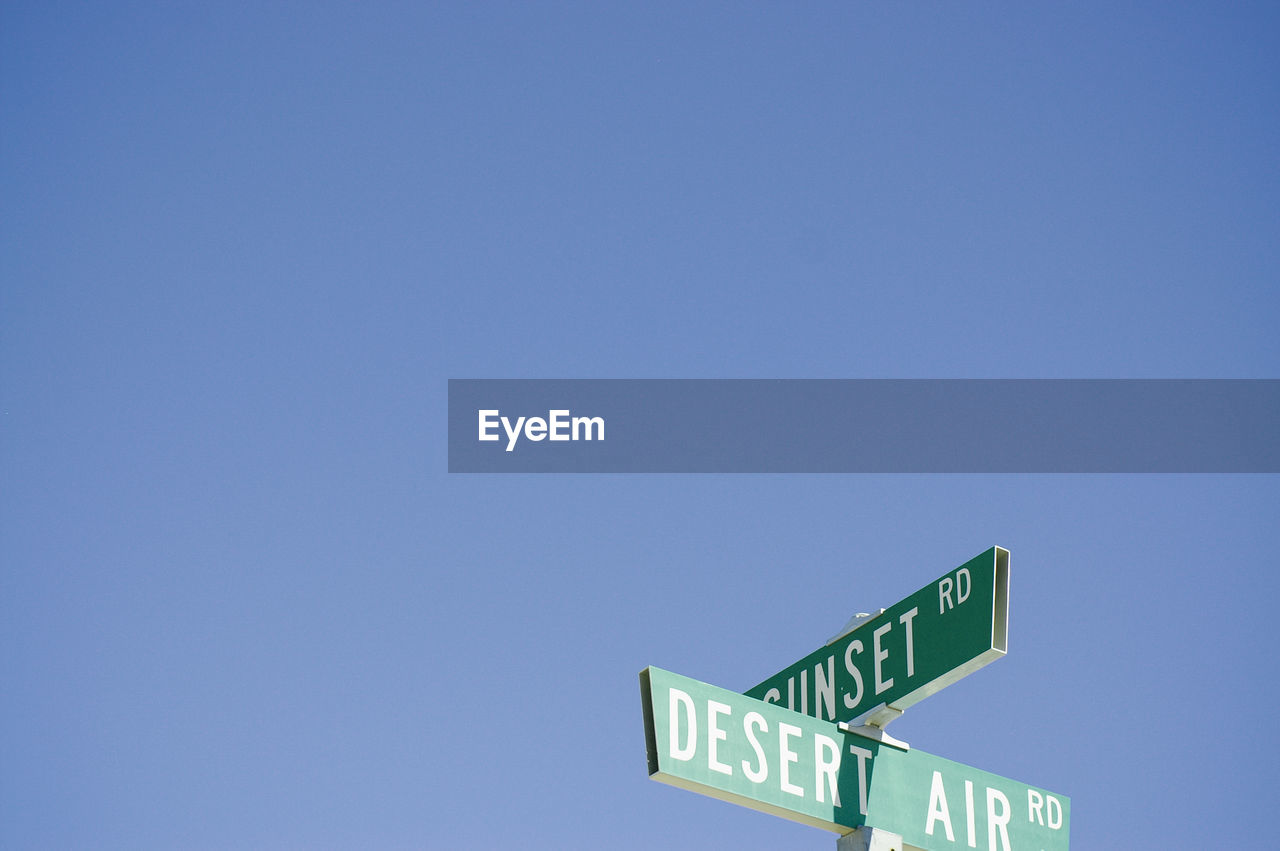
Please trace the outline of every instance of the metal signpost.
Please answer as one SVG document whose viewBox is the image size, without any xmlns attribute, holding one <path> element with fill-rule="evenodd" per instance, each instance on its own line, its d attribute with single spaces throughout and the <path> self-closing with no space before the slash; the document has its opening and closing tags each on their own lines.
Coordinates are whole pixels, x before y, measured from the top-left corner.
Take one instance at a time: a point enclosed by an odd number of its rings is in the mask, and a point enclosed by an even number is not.
<svg viewBox="0 0 1280 851">
<path fill-rule="evenodd" d="M 1067 851 L 1070 813 L 1067 797 L 912 749 L 903 749 L 854 733 L 848 728 L 652 667 L 640 673 L 650 777 L 662 782 L 841 834 L 863 827 L 880 829 L 901 838 L 907 846 L 932 851 L 960 849 Z"/>
<path fill-rule="evenodd" d="M 652 779 L 841 834 L 838 851 L 944 851 L 981 848 L 990 851 L 1068 851 L 1070 801 L 1064 796 L 915 750 L 883 733 L 883 727 L 904 709 L 1007 653 L 1009 552 L 995 546 L 893 606 L 869 618 L 742 695 L 652 667 L 640 673 L 649 773 Z"/>
<path fill-rule="evenodd" d="M 904 709 L 1004 655 L 1007 649 L 1009 551 L 995 546 L 744 693 L 820 719 L 847 721 L 879 709 L 869 722 L 881 727 Z"/>
</svg>

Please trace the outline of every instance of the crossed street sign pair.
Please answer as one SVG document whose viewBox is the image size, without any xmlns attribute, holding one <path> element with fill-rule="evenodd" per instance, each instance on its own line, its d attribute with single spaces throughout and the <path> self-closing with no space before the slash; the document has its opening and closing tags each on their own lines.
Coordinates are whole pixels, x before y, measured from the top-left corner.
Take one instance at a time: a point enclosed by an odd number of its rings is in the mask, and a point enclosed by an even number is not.
<svg viewBox="0 0 1280 851">
<path fill-rule="evenodd" d="M 905 844 L 930 851 L 981 847 L 994 851 L 1067 851 L 1070 809 L 1069 798 L 913 749 L 885 735 L 880 728 L 904 709 L 1005 654 L 1007 647 L 1009 551 L 994 547 L 740 695 L 650 666 L 640 674 L 649 769 L 652 779 L 841 834 L 866 826 L 901 836 Z"/>
</svg>

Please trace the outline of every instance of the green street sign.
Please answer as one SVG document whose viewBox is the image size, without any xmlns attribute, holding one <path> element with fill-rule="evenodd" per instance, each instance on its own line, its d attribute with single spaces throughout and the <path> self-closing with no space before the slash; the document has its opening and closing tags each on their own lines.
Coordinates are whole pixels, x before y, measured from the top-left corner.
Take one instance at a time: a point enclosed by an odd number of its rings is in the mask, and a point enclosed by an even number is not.
<svg viewBox="0 0 1280 851">
<path fill-rule="evenodd" d="M 1067 797 L 915 750 L 883 743 L 793 711 L 652 667 L 640 673 L 649 774 L 658 781 L 841 834 L 865 825 L 899 835 L 907 845 L 930 851 L 980 848 L 989 851 L 1068 851 L 1070 803 Z"/>
<path fill-rule="evenodd" d="M 1009 551 L 995 546 L 744 693 L 819 719 L 849 721 L 881 705 L 901 711 L 1007 653 Z"/>
</svg>

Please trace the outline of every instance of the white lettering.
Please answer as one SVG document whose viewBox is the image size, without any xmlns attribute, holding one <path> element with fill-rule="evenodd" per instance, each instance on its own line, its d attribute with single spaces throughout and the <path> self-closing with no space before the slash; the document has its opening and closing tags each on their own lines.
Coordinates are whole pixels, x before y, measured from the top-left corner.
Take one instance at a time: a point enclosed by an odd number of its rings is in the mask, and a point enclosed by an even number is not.
<svg viewBox="0 0 1280 851">
<path fill-rule="evenodd" d="M 697 736 L 695 710 L 692 697 L 682 690 L 671 688 L 669 696 L 669 753 L 673 759 L 684 761 L 691 760 L 696 752 Z M 687 720 L 688 737 L 685 746 L 679 744 L 679 728 L 680 730 L 678 707 L 683 707 L 684 715 Z"/>
<path fill-rule="evenodd" d="M 751 711 L 744 716 L 743 723 L 743 728 L 749 743 L 755 754 L 758 768 L 752 769 L 744 759 L 741 764 L 744 775 L 753 783 L 759 784 L 766 780 L 768 775 L 768 767 L 764 751 L 755 733 L 755 728 L 764 733 L 768 733 L 768 726 L 764 717 L 757 712 Z"/>
<path fill-rule="evenodd" d="M 567 418 L 570 412 L 566 409 L 554 409 L 549 411 L 549 439 L 552 441 L 566 441 L 570 439 L 567 429 L 569 425 Z M 566 429 L 562 432 L 562 428 Z"/>
<path fill-rule="evenodd" d="M 1011 809 L 1007 798 L 1000 790 L 987 787 L 987 819 L 989 851 L 996 851 L 996 832 L 999 831 L 1001 841 L 1000 846 L 1004 851 L 1011 851 L 1007 828 L 1011 815 Z M 997 814 L 997 801 L 1000 805 L 1000 812 Z"/>
<path fill-rule="evenodd" d="M 875 694 L 879 695 L 892 686 L 894 681 L 892 676 L 885 681 L 882 677 L 882 662 L 888 658 L 888 650 L 882 650 L 881 643 L 882 636 L 891 630 L 893 623 L 889 622 L 873 631 L 873 655 Z"/>
<path fill-rule="evenodd" d="M 850 744 L 850 751 L 858 758 L 859 806 L 859 813 L 865 816 L 867 812 L 868 799 L 867 780 L 867 765 L 872 756 L 872 751 Z"/>
<path fill-rule="evenodd" d="M 497 427 L 498 423 L 495 419 L 490 419 L 500 413 L 495 409 L 478 410 L 478 417 L 479 441 L 499 441 L 499 436 L 495 433 L 490 433 L 490 430 Z"/>
<path fill-rule="evenodd" d="M 817 800 L 820 804 L 825 802 L 825 794 L 824 789 L 830 789 L 833 807 L 840 807 L 841 803 L 837 786 L 836 777 L 840 763 L 840 754 L 839 747 L 836 741 L 827 736 L 815 733 L 815 781 Z M 825 776 L 826 781 L 825 786 L 823 780 Z"/>
<path fill-rule="evenodd" d="M 1043 816 L 1044 799 L 1039 791 L 1032 789 L 1028 789 L 1028 822 L 1037 823 L 1043 826 L 1045 822 Z"/>
<path fill-rule="evenodd" d="M 499 409 L 478 409 L 477 414 L 478 440 L 482 442 L 500 441 L 499 425 L 505 433 L 507 438 L 505 451 L 512 452 L 522 436 L 529 441 L 538 442 L 547 439 L 557 442 L 585 440 L 604 440 L 604 417 L 572 417 L 569 409 L 550 409 L 546 418 L 540 416 L 511 418 L 501 415 Z"/>
<path fill-rule="evenodd" d="M 520 430 L 526 418 L 520 416 L 516 422 L 514 428 L 512 428 L 510 421 L 507 417 L 501 417 L 501 421 L 509 439 L 506 451 L 511 452 L 517 442 Z"/>
<path fill-rule="evenodd" d="M 1052 795 L 1047 795 L 1047 825 L 1050 829 L 1057 830 L 1061 829 L 1063 822 L 1063 812 L 1061 803 L 1059 799 Z"/>
<path fill-rule="evenodd" d="M 596 435 L 594 439 L 604 441 L 604 419 L 600 417 L 573 417 L 572 422 L 572 440 L 583 439 L 589 441 L 593 440 L 593 427 Z M 583 427 L 583 438 L 579 437 L 579 426 Z"/>
<path fill-rule="evenodd" d="M 949 608 L 953 608 L 954 604 L 952 601 L 952 592 L 954 584 L 953 580 L 948 576 L 940 580 L 939 585 L 939 613 L 942 614 Z"/>
<path fill-rule="evenodd" d="M 954 842 L 954 835 L 949 814 L 949 810 L 941 773 L 935 770 L 932 779 L 925 831 L 928 836 L 933 835 L 936 822 L 941 821 L 944 828 L 947 840 Z"/>
<path fill-rule="evenodd" d="M 726 731 L 719 727 L 717 722 L 718 716 L 728 714 L 732 711 L 729 705 L 708 699 L 707 706 L 708 740 L 708 770 L 732 776 L 732 769 L 728 764 L 720 762 L 717 757 L 717 742 L 728 739 Z"/>
<path fill-rule="evenodd" d="M 789 770 L 789 765 L 798 761 L 798 754 L 789 748 L 788 740 L 792 737 L 801 735 L 802 731 L 800 727 L 780 722 L 778 726 L 779 738 L 780 778 L 780 787 L 782 791 L 797 796 L 804 796 L 804 791 L 802 787 L 790 783 Z"/>
<path fill-rule="evenodd" d="M 827 718 L 834 720 L 835 716 L 835 690 L 834 667 L 834 656 L 829 656 L 824 667 L 822 662 L 815 666 L 814 672 L 815 678 L 815 717 L 821 720 L 823 707 L 825 703 Z"/>
<path fill-rule="evenodd" d="M 853 653 L 861 653 L 864 649 L 861 640 L 852 640 L 846 648 L 844 656 L 845 669 L 854 681 L 854 692 L 843 694 L 843 702 L 846 709 L 852 710 L 861 702 L 863 693 L 863 683 L 860 671 L 855 665 L 852 658 Z"/>
<path fill-rule="evenodd" d="M 972 581 L 970 573 L 967 568 L 961 568 L 957 573 L 956 581 L 957 597 L 957 605 L 962 604 L 969 596 L 972 586 Z"/>
<path fill-rule="evenodd" d="M 977 848 L 975 814 L 973 790 L 973 782 L 966 779 L 965 784 L 966 810 L 967 828 L 967 841 L 970 848 Z"/>
<path fill-rule="evenodd" d="M 918 613 L 918 607 L 914 607 L 900 616 L 899 621 L 905 626 L 906 634 L 906 672 L 908 677 L 914 676 L 914 659 L 913 626 L 912 622 L 914 618 Z"/>
<path fill-rule="evenodd" d="M 766 693 L 763 698 L 764 702 L 779 704 L 781 700 L 781 695 L 779 689 L 776 687 L 771 687 Z"/>
</svg>

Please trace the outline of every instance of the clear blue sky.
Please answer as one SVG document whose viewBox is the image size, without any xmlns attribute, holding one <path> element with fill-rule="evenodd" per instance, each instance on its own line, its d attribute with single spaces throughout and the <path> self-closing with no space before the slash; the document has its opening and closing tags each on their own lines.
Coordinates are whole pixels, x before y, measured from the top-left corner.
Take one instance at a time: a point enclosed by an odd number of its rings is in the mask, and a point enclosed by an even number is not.
<svg viewBox="0 0 1280 851">
<path fill-rule="evenodd" d="M 1276 377 L 1280 374 L 1280 14 L 1265 3 L 885 4 L 863 3 L 5 4 L 0 16 L 0 838 L 6 848 L 227 848 L 676 847 L 832 849 L 834 836 L 649 781 L 636 673 L 649 664 L 741 690 L 818 646 L 856 610 L 887 605 L 996 543 L 1013 552 L 1010 655 L 909 711 L 892 730 L 921 749 L 1070 795 L 1077 848 L 1255 847 L 1269 834 L 1280 773 L 1275 632 L 1280 484 L 1276 476 L 449 476 L 444 469 L 448 377 Z"/>
</svg>

